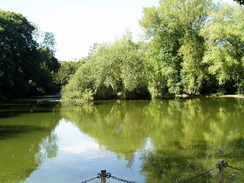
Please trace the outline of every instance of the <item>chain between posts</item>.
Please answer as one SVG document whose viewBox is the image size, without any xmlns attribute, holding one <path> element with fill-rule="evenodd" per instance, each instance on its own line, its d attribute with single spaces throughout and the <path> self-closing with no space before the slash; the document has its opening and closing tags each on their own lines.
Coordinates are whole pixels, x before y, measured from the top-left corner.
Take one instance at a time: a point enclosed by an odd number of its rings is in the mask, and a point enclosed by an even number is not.
<svg viewBox="0 0 244 183">
<path fill-rule="evenodd" d="M 218 164 L 217 163 L 214 167 L 202 173 L 195 176 L 191 177 L 190 178 L 179 181 L 178 181 L 172 183 L 181 183 L 195 179 L 208 173 L 213 171 L 214 169 L 218 168 Z"/>
<path fill-rule="evenodd" d="M 237 168 L 230 165 L 227 165 L 229 164 L 223 161 L 225 160 L 220 159 L 219 162 L 220 163 L 218 163 L 212 168 L 200 174 L 190 178 L 184 180 L 173 182 L 174 183 L 181 183 L 195 179 L 208 173 L 213 171 L 214 169 L 219 168 L 222 166 L 222 168 L 227 167 L 229 167 L 236 170 L 243 171 L 244 171 L 243 169 Z M 221 176 L 219 179 L 219 182 L 224 182 L 224 180 L 221 180 Z M 224 176 L 223 175 L 223 172 L 220 171 L 220 175 Z"/>
<path fill-rule="evenodd" d="M 106 174 L 106 178 L 110 178 L 110 177 L 119 181 L 130 183 L 135 183 L 137 182 L 129 181 L 121 178 L 115 177 L 117 176 L 112 176 L 110 172 L 109 172 L 107 173 Z"/>
<path fill-rule="evenodd" d="M 101 178 L 101 174 L 99 172 L 96 176 L 81 182 L 82 183 L 86 183 L 96 179 L 97 178 Z"/>
<path fill-rule="evenodd" d="M 105 177 L 106 178 L 111 178 L 115 179 L 119 181 L 130 183 L 138 183 L 136 182 L 131 181 L 116 177 L 117 176 L 112 176 L 111 173 L 107 172 L 109 173 L 106 173 L 106 170 L 101 170 L 101 173 L 98 173 L 96 176 L 86 180 L 80 183 L 86 183 L 96 179 L 97 178 L 102 178 L 103 174 Z"/>
<path fill-rule="evenodd" d="M 213 171 L 214 169 L 219 168 L 220 170 L 220 175 L 222 174 L 223 175 L 223 169 L 224 167 L 228 167 L 236 170 L 243 171 L 244 171 L 243 169 L 237 168 L 230 165 L 227 165 L 229 164 L 223 161 L 225 160 L 220 159 L 218 163 L 212 168 L 202 173 L 184 180 L 173 182 L 174 183 L 181 183 L 189 181 L 197 178 Z M 116 177 L 117 176 L 112 176 L 110 172 L 107 172 L 106 174 L 106 170 L 101 170 L 101 173 L 98 173 L 96 176 L 86 180 L 80 183 L 86 183 L 96 179 L 97 178 L 101 178 L 101 179 L 103 183 L 103 178 L 105 183 L 106 182 L 106 178 L 112 178 L 122 182 L 133 183 L 138 183 L 136 182 L 131 181 Z M 223 176 L 221 177 L 220 177 L 219 182 L 224 182 Z M 222 173 L 221 171 L 222 168 Z M 222 178 L 223 180 L 221 180 Z"/>
<path fill-rule="evenodd" d="M 119 181 L 130 183 L 136 183 L 136 182 L 125 180 L 126 179 L 119 178 L 115 176 L 112 176 L 110 177 Z"/>
<path fill-rule="evenodd" d="M 226 162 L 225 165 L 225 166 L 236 170 L 243 171 L 244 171 L 243 169 L 237 168 L 227 164 Z"/>
</svg>

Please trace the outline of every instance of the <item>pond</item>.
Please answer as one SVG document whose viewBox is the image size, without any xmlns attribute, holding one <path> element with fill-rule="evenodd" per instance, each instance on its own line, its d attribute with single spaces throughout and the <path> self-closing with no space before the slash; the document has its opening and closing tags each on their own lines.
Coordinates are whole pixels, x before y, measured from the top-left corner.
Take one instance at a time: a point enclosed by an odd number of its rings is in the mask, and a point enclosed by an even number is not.
<svg viewBox="0 0 244 183">
<path fill-rule="evenodd" d="M 244 99 L 236 98 L 199 97 L 199 98 L 141 101 L 101 101 L 82 104 L 74 104 L 51 101 L 0 103 L 0 183 L 80 183 L 93 177 L 104 168 L 114 176 L 121 179 L 142 183 L 175 182 L 189 178 L 211 169 L 218 163 L 219 159 L 223 159 L 231 166 L 244 170 L 244 163 L 243 159 L 244 149 Z M 225 170 L 225 182 L 239 183 L 244 181 L 244 172 L 228 167 Z M 218 182 L 218 168 L 188 182 L 204 182 L 214 183 Z M 117 179 L 109 178 L 106 183 L 121 182 Z M 101 182 L 100 178 L 89 181 L 95 183 Z"/>
</svg>

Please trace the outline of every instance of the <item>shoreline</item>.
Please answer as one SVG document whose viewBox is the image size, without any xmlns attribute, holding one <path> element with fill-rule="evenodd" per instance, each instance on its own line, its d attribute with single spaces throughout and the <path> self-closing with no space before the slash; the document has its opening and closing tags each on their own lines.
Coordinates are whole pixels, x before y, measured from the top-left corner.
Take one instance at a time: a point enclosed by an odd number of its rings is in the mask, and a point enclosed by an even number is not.
<svg viewBox="0 0 244 183">
<path fill-rule="evenodd" d="M 199 97 L 212 97 L 229 98 L 244 98 L 244 94 L 234 94 L 220 95 L 216 94 L 208 95 L 192 95 L 182 94 L 180 95 L 167 95 L 158 97 L 157 99 L 161 100 L 166 99 L 175 98 L 179 98 L 183 99 Z M 16 99 L 8 100 L 7 101 L 41 101 L 56 101 L 60 102 L 65 100 L 61 100 L 61 94 L 59 93 L 56 94 L 50 95 L 37 96 L 33 96 L 29 98 L 20 99 Z M 0 100 L 0 102 L 3 102 L 7 100 L 5 100 Z M 154 99 L 149 99 L 152 100 Z"/>
<path fill-rule="evenodd" d="M 235 95 L 237 94 L 233 95 L 218 95 L 218 97 L 225 97 L 228 98 L 226 97 L 231 98 L 244 98 L 244 95 L 242 94 Z"/>
<path fill-rule="evenodd" d="M 244 94 L 232 94 L 220 95 L 216 94 L 204 95 L 191 95 L 184 94 L 180 95 L 175 95 L 175 97 L 183 98 L 198 97 L 215 97 L 230 98 L 244 98 Z"/>
</svg>

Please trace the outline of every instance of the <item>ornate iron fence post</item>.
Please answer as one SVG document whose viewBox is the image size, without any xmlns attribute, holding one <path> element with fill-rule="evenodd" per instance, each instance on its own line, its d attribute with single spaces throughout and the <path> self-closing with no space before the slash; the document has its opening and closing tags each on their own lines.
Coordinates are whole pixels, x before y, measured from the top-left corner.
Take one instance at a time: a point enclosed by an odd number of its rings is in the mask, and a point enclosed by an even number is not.
<svg viewBox="0 0 244 183">
<path fill-rule="evenodd" d="M 219 173 L 219 183 L 224 183 L 224 166 L 225 168 L 224 160 L 223 159 L 219 159 L 219 165 L 218 163 Z"/>
<path fill-rule="evenodd" d="M 104 169 L 102 170 L 101 171 L 101 183 L 106 183 L 106 179 L 107 175 L 106 174 L 106 170 Z"/>
</svg>

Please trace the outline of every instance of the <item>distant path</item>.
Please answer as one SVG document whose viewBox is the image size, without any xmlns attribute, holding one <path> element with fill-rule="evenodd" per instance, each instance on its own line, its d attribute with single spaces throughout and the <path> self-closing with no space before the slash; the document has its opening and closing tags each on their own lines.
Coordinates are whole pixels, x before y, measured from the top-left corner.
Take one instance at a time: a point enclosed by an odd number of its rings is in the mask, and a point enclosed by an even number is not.
<svg viewBox="0 0 244 183">
<path fill-rule="evenodd" d="M 244 95 L 219 95 L 219 97 L 225 97 L 238 98 L 244 98 Z"/>
<path fill-rule="evenodd" d="M 223 97 L 230 98 L 244 98 L 244 94 L 237 94 L 223 95 L 219 95 L 215 94 L 211 95 L 197 95 L 193 96 L 185 94 L 181 94 L 179 95 L 175 95 L 176 97 L 185 98 L 194 97 L 192 98 L 197 97 L 201 97 L 199 96 L 208 97 L 222 97 L 225 98 Z"/>
</svg>

